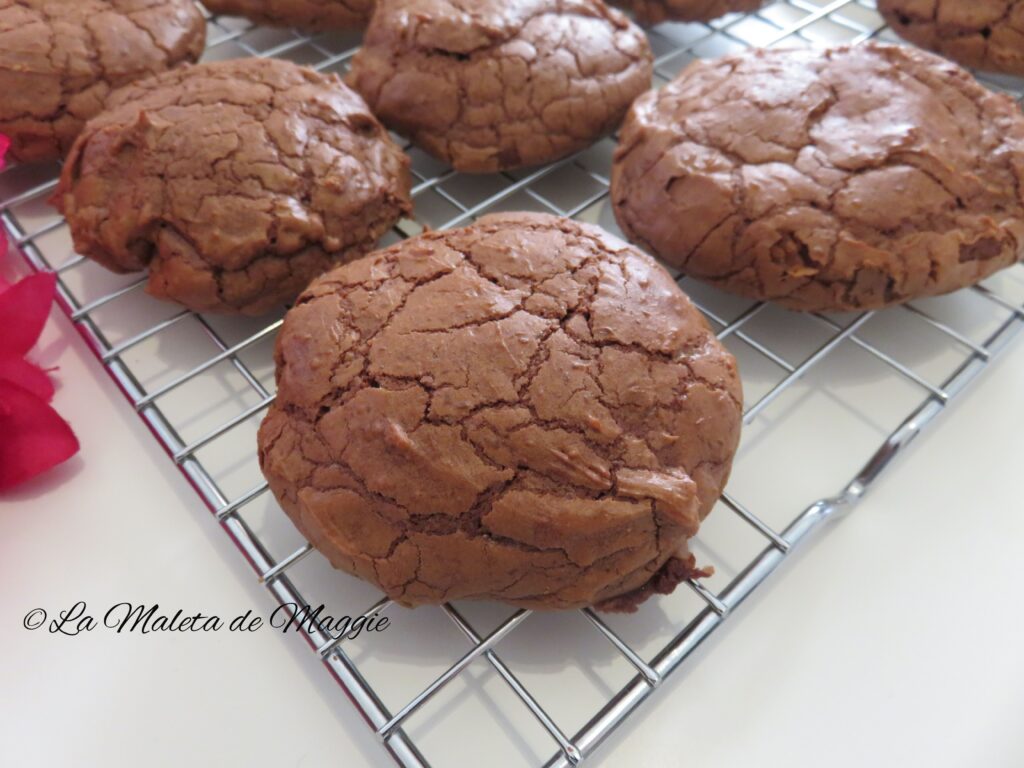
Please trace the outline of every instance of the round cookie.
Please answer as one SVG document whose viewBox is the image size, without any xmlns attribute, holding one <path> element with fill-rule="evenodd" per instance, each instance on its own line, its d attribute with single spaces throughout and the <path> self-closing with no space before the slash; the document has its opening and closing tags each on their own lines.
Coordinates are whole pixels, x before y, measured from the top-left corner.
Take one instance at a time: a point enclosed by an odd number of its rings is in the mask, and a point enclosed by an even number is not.
<svg viewBox="0 0 1024 768">
<path fill-rule="evenodd" d="M 968 2 L 945 2 L 938 0 L 878 0 L 877 7 L 889 25 L 901 36 L 919 46 L 936 51 L 966 66 L 984 70 L 1024 75 L 1024 0 L 972 0 Z"/>
<path fill-rule="evenodd" d="M 1011 98 L 986 91 L 964 70 L 933 55 L 901 46 L 873 44 L 827 50 L 760 50 L 718 60 L 695 62 L 670 84 L 637 100 L 624 124 L 613 162 L 611 196 L 617 220 L 627 236 L 686 273 L 743 296 L 776 301 L 792 309 L 822 311 L 877 308 L 970 285 L 1017 261 L 1024 252 L 1024 118 Z"/>
<path fill-rule="evenodd" d="M 325 75 L 276 59 L 248 59 L 199 65 L 175 70 L 124 88 L 111 97 L 109 110 L 87 124 L 65 163 L 54 200 L 68 220 L 77 251 L 120 273 L 149 268 L 147 292 L 197 310 L 259 314 L 295 297 L 313 277 L 335 265 L 362 256 L 410 208 L 408 161 L 359 97 L 334 75 Z"/>
<path fill-rule="evenodd" d="M 298 528 L 336 567 L 371 581 L 404 606 L 483 597 L 541 610 L 595 605 L 610 610 L 631 610 L 653 592 L 669 593 L 680 580 L 698 573 L 686 545 L 717 500 L 729 473 L 741 426 L 741 391 L 734 360 L 669 275 L 649 257 L 596 227 L 548 215 L 519 213 L 485 216 L 470 227 L 428 233 L 334 270 L 313 282 L 287 315 L 276 345 L 277 395 L 259 430 L 259 458 L 271 489 Z"/>
<path fill-rule="evenodd" d="M 298 27 L 311 30 L 361 28 L 369 21 L 374 9 L 374 0 L 203 0 L 203 4 L 213 13 L 245 17 L 264 25 Z"/>
<path fill-rule="evenodd" d="M 409 137 L 417 145 L 463 172 L 487 172 L 545 163 L 584 148 L 617 126 L 632 100 L 651 85 L 652 55 L 644 33 L 622 14 L 597 0 L 480 0 L 465 10 L 452 0 L 381 0 L 367 31 L 362 49 L 355 55 L 347 81 L 365 97 L 376 115 L 389 127 Z"/>
<path fill-rule="evenodd" d="M 632 10 L 637 21 L 643 24 L 654 24 L 669 20 L 690 22 L 714 20 L 730 13 L 751 12 L 761 8 L 768 0 L 617 0 L 618 3 Z"/>
<path fill-rule="evenodd" d="M 27 162 L 57 158 L 65 155 L 85 122 L 101 111 L 109 91 L 133 81 L 199 58 L 205 45 L 205 20 L 192 0 L 0 0 L 0 132 L 12 138 L 11 153 L 16 160 Z"/>
</svg>

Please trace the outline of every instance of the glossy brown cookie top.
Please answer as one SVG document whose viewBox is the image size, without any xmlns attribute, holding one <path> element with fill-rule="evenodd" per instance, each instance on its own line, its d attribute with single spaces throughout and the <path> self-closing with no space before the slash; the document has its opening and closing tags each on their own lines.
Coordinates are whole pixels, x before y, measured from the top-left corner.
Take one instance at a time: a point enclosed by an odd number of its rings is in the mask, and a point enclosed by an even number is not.
<svg viewBox="0 0 1024 768">
<path fill-rule="evenodd" d="M 1024 75 L 1024 0 L 882 0 L 878 0 L 878 9 L 893 29 L 904 38 L 920 46 L 940 53 L 966 66 L 978 69 Z"/>
<path fill-rule="evenodd" d="M 667 21 L 710 21 L 735 12 L 748 12 L 755 11 L 766 4 L 767 0 L 615 0 L 616 4 L 631 8 L 638 22 L 645 24 L 651 24 Z"/>
<path fill-rule="evenodd" d="M 365 26 L 374 11 L 374 0 L 204 0 L 203 4 L 213 13 L 245 17 L 262 24 L 277 26 L 292 26 L 312 30 L 359 28 Z"/>
<path fill-rule="evenodd" d="M 672 83 L 637 100 L 625 122 L 613 166 L 611 194 L 618 221 L 628 236 L 686 273 L 742 295 L 805 310 L 847 310 L 879 307 L 967 286 L 1020 259 L 1024 240 L 1024 118 L 1011 98 L 984 90 L 966 71 L 931 54 L 897 46 L 874 44 L 828 50 L 761 50 L 691 65 Z"/>
<path fill-rule="evenodd" d="M 100 112 L 109 93 L 122 85 L 196 59 L 201 55 L 205 41 L 205 20 L 192 0 L 0 0 L 0 132 L 12 138 L 11 156 L 22 161 L 53 159 L 65 154 L 86 121 Z"/>
<path fill-rule="evenodd" d="M 316 274 L 366 253 L 410 207 L 408 161 L 358 95 L 333 75 L 325 75 L 276 59 L 248 59 L 185 67 L 124 88 L 111 98 L 111 108 L 88 124 L 68 157 L 55 198 L 68 220 L 77 251 L 118 272 L 149 269 L 148 292 L 200 311 L 261 313 L 295 297 Z"/>
<path fill-rule="evenodd" d="M 334 565 L 380 586 L 392 599 L 410 605 L 464 598 L 491 598 L 535 608 L 564 608 L 594 604 L 627 611 L 654 591 L 668 591 L 694 571 L 686 543 L 721 493 L 740 434 L 741 391 L 735 364 L 672 278 L 651 258 L 593 226 L 537 213 L 486 216 L 470 227 L 426 234 L 335 270 L 315 281 L 287 315 L 276 348 L 278 393 L 259 433 L 261 466 L 275 495 L 301 531 Z"/>
<path fill-rule="evenodd" d="M 382 0 L 367 31 L 362 49 L 355 55 L 347 81 L 365 97 L 379 119 L 426 150 L 462 171 L 483 172 L 546 163 L 585 147 L 617 126 L 632 100 L 651 85 L 652 57 L 645 35 L 621 13 L 593 0 Z"/>
</svg>

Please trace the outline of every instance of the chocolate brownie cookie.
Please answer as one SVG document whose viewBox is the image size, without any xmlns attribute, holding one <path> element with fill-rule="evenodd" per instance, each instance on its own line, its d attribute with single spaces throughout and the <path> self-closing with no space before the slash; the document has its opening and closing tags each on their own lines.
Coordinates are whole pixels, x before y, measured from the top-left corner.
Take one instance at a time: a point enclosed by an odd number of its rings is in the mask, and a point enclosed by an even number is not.
<svg viewBox="0 0 1024 768">
<path fill-rule="evenodd" d="M 259 23 L 277 26 L 293 26 L 311 30 L 359 28 L 365 26 L 374 11 L 374 0 L 203 0 L 203 4 L 213 13 L 247 17 Z"/>
<path fill-rule="evenodd" d="M 149 269 L 147 290 L 155 296 L 175 300 L 195 310 L 258 314 L 295 297 L 317 273 L 365 254 L 400 217 L 410 211 L 408 161 L 358 96 L 333 75 L 325 75 L 279 60 L 251 59 L 198 65 L 172 71 L 115 92 L 109 110 L 88 123 L 69 155 L 54 199 L 67 218 L 77 251 L 118 272 Z"/>
<path fill-rule="evenodd" d="M 205 21 L 192 0 L 0 0 L 0 132 L 10 136 L 12 157 L 24 162 L 57 158 L 65 154 L 86 121 L 100 112 L 111 89 L 199 58 L 205 44 Z"/>
<path fill-rule="evenodd" d="M 919 46 L 936 51 L 964 65 L 979 69 L 1024 75 L 1024 0 L 894 0 L 878 0 L 878 9 L 886 20 L 899 35 Z"/>
<path fill-rule="evenodd" d="M 618 4 L 631 8 L 637 21 L 644 24 L 654 24 L 669 20 L 680 21 L 710 21 L 730 13 L 756 11 L 765 4 L 768 0 L 616 0 Z"/>
<path fill-rule="evenodd" d="M 595 227 L 546 214 L 488 215 L 470 227 L 426 234 L 335 270 L 314 281 L 287 316 L 276 346 L 278 394 L 259 431 L 259 460 L 273 492 L 300 531 L 337 567 L 377 584 L 393 599 L 408 606 L 464 598 L 491 598 L 533 608 L 565 608 L 596 604 L 606 609 L 629 610 L 653 592 L 667 592 L 696 570 L 686 545 L 716 501 L 729 473 L 741 422 L 741 391 L 734 361 L 669 275 L 648 256 Z"/>
<path fill-rule="evenodd" d="M 467 5 L 455 0 L 381 0 L 366 34 L 363 48 L 354 56 L 348 82 L 365 97 L 376 115 L 388 126 L 409 137 L 418 145 L 462 171 L 486 172 L 548 162 L 585 147 L 617 126 L 632 100 L 651 84 L 652 56 L 644 32 L 598 0 L 481 0 Z"/>
<path fill-rule="evenodd" d="M 794 309 L 826 311 L 877 308 L 921 296 L 945 293 L 976 282 L 1018 260 L 1024 252 L 1024 117 L 1010 98 L 985 91 L 965 70 L 933 55 L 901 46 L 875 44 L 826 50 L 760 50 L 714 61 L 695 62 L 670 84 L 637 100 L 624 124 L 613 164 L 611 193 L 616 217 L 627 235 L 688 274 L 747 297 L 774 300 Z"/>
</svg>

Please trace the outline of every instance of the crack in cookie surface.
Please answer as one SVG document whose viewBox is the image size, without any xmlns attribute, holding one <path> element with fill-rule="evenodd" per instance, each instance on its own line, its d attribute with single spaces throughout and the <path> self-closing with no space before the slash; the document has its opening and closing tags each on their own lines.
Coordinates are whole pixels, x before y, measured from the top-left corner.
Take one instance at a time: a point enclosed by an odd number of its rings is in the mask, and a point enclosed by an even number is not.
<svg viewBox="0 0 1024 768">
<path fill-rule="evenodd" d="M 377 584 L 393 599 L 408 605 L 464 598 L 492 598 L 530 607 L 561 608 L 597 604 L 621 611 L 697 572 L 685 545 L 716 501 L 727 478 L 740 433 L 741 394 L 735 363 L 669 275 L 646 255 L 594 227 L 545 214 L 488 215 L 470 227 L 422 235 L 330 272 L 314 282 L 287 316 L 276 346 L 278 394 L 258 433 L 261 466 L 278 500 L 299 528 L 336 566 Z"/>
<path fill-rule="evenodd" d="M 111 91 L 125 84 L 200 58 L 205 42 L 205 20 L 192 0 L 0 0 L 0 132 L 10 136 L 12 157 L 25 162 L 58 158 L 66 153 L 87 120 L 99 113 Z"/>
<path fill-rule="evenodd" d="M 466 172 L 486 172 L 548 162 L 585 147 L 618 126 L 631 101 L 651 84 L 652 55 L 644 33 L 623 15 L 594 0 L 485 0 L 471 3 L 464 0 L 382 0 L 367 31 L 363 46 L 353 59 L 348 82 L 362 94 L 382 121 L 427 151 Z"/>
<path fill-rule="evenodd" d="M 688 274 L 744 296 L 775 301 L 802 310 L 849 310 L 874 308 L 964 287 L 1016 262 L 1024 252 L 1024 117 L 1010 98 L 985 91 L 967 72 L 933 55 L 899 46 L 873 44 L 822 51 L 756 51 L 715 61 L 694 63 L 670 84 L 637 100 L 624 125 L 613 163 L 611 194 L 616 216 L 627 235 Z"/>
<path fill-rule="evenodd" d="M 252 59 L 182 68 L 124 88 L 112 96 L 109 110 L 89 123 L 70 154 L 54 198 L 67 217 L 78 251 L 118 272 L 149 269 L 148 291 L 198 310 L 259 314 L 294 298 L 314 276 L 371 250 L 380 236 L 410 210 L 408 161 L 361 99 L 334 75 L 323 75 L 283 61 Z"/>
</svg>

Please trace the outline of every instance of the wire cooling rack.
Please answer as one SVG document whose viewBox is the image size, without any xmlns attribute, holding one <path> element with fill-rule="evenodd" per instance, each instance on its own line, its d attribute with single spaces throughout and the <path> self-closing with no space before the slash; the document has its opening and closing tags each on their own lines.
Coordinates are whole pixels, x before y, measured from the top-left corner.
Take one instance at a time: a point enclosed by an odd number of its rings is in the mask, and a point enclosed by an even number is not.
<svg viewBox="0 0 1024 768">
<path fill-rule="evenodd" d="M 705 640 L 814 528 L 854 504 L 900 451 L 964 389 L 1024 325 L 1024 267 L 1018 266 L 970 290 L 881 312 L 844 315 L 800 315 L 730 297 L 688 280 L 682 282 L 740 361 L 747 403 L 746 427 L 729 489 L 693 544 L 700 562 L 715 566 L 716 576 L 646 603 L 635 616 L 599 616 L 590 611 L 538 615 L 484 602 L 389 612 L 393 627 L 373 637 L 342 638 L 313 628 L 302 633 L 394 758 L 403 766 L 450 765 L 572 765 L 585 758 Z M 390 604 L 366 584 L 331 569 L 299 536 L 268 492 L 256 465 L 255 430 L 274 393 L 272 343 L 281 315 L 256 320 L 197 315 L 145 297 L 139 275 L 115 276 L 74 254 L 66 225 L 44 201 L 55 186 L 57 166 L 13 166 L 0 176 L 0 219 L 33 268 L 58 273 L 60 303 L 132 404 L 241 550 L 270 593 L 282 604 L 325 604 L 330 614 L 380 614 Z M 539 169 L 479 177 L 459 174 L 412 148 L 416 221 L 401 221 L 385 243 L 432 228 L 453 227 L 493 210 L 543 210 L 588 220 L 617 232 L 606 198 L 613 140 L 608 138 L 578 155 Z M 722 55 L 750 46 L 832 44 L 890 36 L 869 1 L 787 0 L 754 14 L 729 16 L 711 25 L 664 24 L 649 30 L 660 85 L 694 58 Z M 206 60 L 271 55 L 327 71 L 343 72 L 359 41 L 356 34 L 304 35 L 231 18 L 210 17 Z M 1022 82 L 987 79 L 988 86 L 1021 95 Z M 471 717 L 475 739 L 462 738 Z"/>
</svg>

